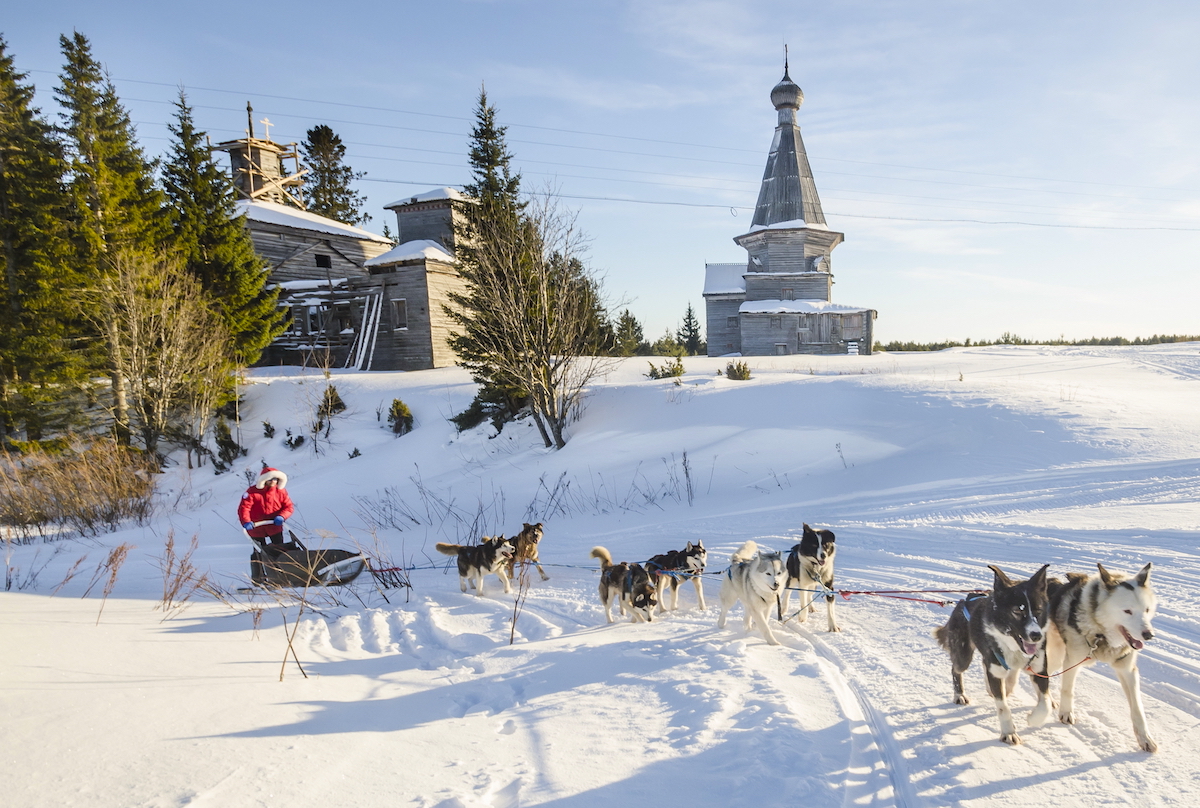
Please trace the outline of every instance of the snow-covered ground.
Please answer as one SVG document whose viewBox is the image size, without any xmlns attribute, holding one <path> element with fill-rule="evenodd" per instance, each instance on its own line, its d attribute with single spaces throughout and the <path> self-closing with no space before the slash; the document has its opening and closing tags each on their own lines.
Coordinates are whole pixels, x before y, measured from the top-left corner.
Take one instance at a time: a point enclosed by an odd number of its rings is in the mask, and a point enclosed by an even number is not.
<svg viewBox="0 0 1200 808">
<path fill-rule="evenodd" d="M 176 468 L 162 479 L 163 508 L 152 524 L 99 538 L 10 548 L 18 585 L 39 569 L 36 586 L 0 593 L 0 741 L 5 806 L 610 806 L 616 804 L 767 806 L 1200 805 L 1200 596 L 1200 344 L 1118 348 L 996 347 L 838 358 L 749 358 L 754 379 L 740 383 L 715 376 L 726 360 L 690 359 L 681 384 L 644 379 L 645 359 L 626 360 L 594 389 L 564 451 L 546 452 L 528 424 L 456 434 L 446 419 L 469 403 L 473 385 L 456 369 L 403 374 L 256 370 L 248 383 L 241 441 L 251 450 L 234 474 Z M 1024 727 L 1033 692 L 1026 682 L 1014 702 L 1024 745 L 1004 746 L 977 662 L 966 675 L 971 706 L 952 705 L 948 659 L 929 634 L 950 612 L 942 606 L 861 594 L 837 601 L 842 634 L 826 634 L 823 617 L 779 629 L 781 648 L 741 631 L 740 607 L 726 630 L 716 629 L 717 575 L 706 579 L 707 612 L 687 586 L 678 611 L 648 625 L 604 624 L 590 548 L 601 543 L 619 560 L 637 560 L 702 539 L 716 573 L 745 539 L 783 551 L 797 541 L 802 522 L 835 530 L 839 590 L 963 589 L 990 585 L 989 562 L 1024 576 L 1048 562 L 1054 575 L 1106 566 L 1131 573 L 1150 560 L 1161 608 L 1140 666 L 1156 756 L 1137 751 L 1122 692 L 1106 667 L 1080 675 L 1076 726 Z M 236 594 L 231 605 L 197 597 L 184 612 L 163 621 L 158 562 L 169 530 L 180 545 L 199 535 L 196 561 L 233 592 L 248 572 L 249 548 L 233 518 L 237 499 L 261 459 L 286 471 L 298 508 L 292 527 L 313 544 L 372 546 L 371 527 L 394 559 L 412 567 L 412 591 L 377 591 L 364 579 L 304 615 L 294 647 L 309 678 L 285 658 L 284 622 L 297 614 L 262 595 Z M 484 598 L 465 593 L 432 544 L 515 530 L 534 520 L 547 525 L 541 556 L 552 579 L 533 582 L 509 643 L 515 602 L 489 577 Z M 329 381 L 349 405 L 319 448 L 286 449 L 283 431 L 304 432 Z M 97 561 L 120 542 L 136 544 L 100 617 L 99 590 L 80 598 Z M 397 396 L 413 408 L 417 429 L 394 439 L 378 419 Z M 72 564 L 85 553 L 84 571 L 51 597 Z M 269 607 L 257 628 L 246 606 Z"/>
</svg>

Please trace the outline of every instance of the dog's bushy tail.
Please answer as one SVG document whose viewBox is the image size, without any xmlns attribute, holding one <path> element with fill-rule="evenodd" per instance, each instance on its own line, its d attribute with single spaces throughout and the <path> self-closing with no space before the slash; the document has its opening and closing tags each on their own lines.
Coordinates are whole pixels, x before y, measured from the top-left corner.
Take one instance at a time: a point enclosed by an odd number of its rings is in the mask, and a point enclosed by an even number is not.
<svg viewBox="0 0 1200 808">
<path fill-rule="evenodd" d="M 937 628 L 931 633 L 934 638 L 943 649 L 949 651 L 949 635 L 948 624 Z"/>
<path fill-rule="evenodd" d="M 459 545 L 444 543 L 436 543 L 435 548 L 439 553 L 450 556 L 454 556 L 457 555 L 461 545 Z"/>
<path fill-rule="evenodd" d="M 600 559 L 602 569 L 610 567 L 613 565 L 612 557 L 609 551 L 605 548 L 601 546 L 596 546 L 591 550 L 590 557 Z"/>
<path fill-rule="evenodd" d="M 732 563 L 744 562 L 753 559 L 758 553 L 757 543 L 752 540 L 748 540 L 732 554 L 731 559 Z"/>
</svg>

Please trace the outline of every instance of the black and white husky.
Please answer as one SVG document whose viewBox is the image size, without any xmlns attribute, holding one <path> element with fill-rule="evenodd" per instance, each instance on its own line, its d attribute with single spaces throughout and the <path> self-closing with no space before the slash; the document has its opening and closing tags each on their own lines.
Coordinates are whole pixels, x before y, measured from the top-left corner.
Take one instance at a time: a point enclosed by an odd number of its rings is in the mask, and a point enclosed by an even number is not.
<svg viewBox="0 0 1200 808">
<path fill-rule="evenodd" d="M 657 589 L 658 609 L 660 613 L 665 611 L 665 588 L 670 585 L 672 596 L 671 610 L 678 608 L 678 589 L 683 578 L 690 577 L 694 584 L 697 593 L 700 610 L 706 609 L 702 588 L 702 579 L 708 555 L 701 541 L 695 543 L 689 542 L 684 550 L 674 550 L 651 557 L 645 565 L 652 578 L 657 579 Z"/>
<path fill-rule="evenodd" d="M 781 554 L 776 551 L 760 551 L 754 541 L 746 541 L 731 557 L 731 565 L 722 577 L 722 583 L 719 596 L 721 605 L 718 627 L 724 629 L 728 610 L 740 599 L 745 609 L 744 629 L 749 632 L 752 620 L 770 645 L 780 644 L 772 632 L 769 622 L 771 608 L 776 605 L 778 594 L 782 586 L 785 574 Z"/>
<path fill-rule="evenodd" d="M 1099 576 L 1069 572 L 1066 584 L 1053 580 L 1050 586 L 1050 613 L 1053 625 L 1046 644 L 1051 668 L 1063 670 L 1058 719 L 1067 724 L 1075 723 L 1074 706 L 1074 683 L 1080 666 L 1098 661 L 1111 665 L 1125 693 L 1138 745 L 1145 752 L 1156 752 L 1158 747 L 1149 734 L 1142 703 L 1137 662 L 1138 653 L 1154 635 L 1151 622 L 1155 612 L 1157 600 L 1149 579 L 1152 564 L 1148 563 L 1134 576 L 1110 572 L 1098 564 Z"/>
<path fill-rule="evenodd" d="M 1000 739 L 1009 744 L 1021 743 L 1008 702 L 1022 670 L 1028 671 L 1038 691 L 1038 701 L 1028 721 L 1029 726 L 1038 727 L 1045 723 L 1051 712 L 1046 650 L 1046 636 L 1049 613 L 1046 564 L 1027 581 L 1014 581 L 997 566 L 989 565 L 994 574 L 994 586 L 990 594 L 978 594 L 959 601 L 946 624 L 935 630 L 934 636 L 951 657 L 953 686 L 956 704 L 969 704 L 964 692 L 962 674 L 970 666 L 975 648 L 979 651 L 989 690 L 994 700 L 1000 724 Z"/>
<path fill-rule="evenodd" d="M 840 631 L 835 619 L 834 609 L 835 595 L 833 591 L 834 579 L 835 536 L 832 531 L 821 529 L 812 529 L 808 524 L 804 524 L 801 542 L 792 547 L 786 562 L 787 575 L 784 589 L 781 595 L 781 613 L 787 614 L 790 591 L 794 585 L 800 592 L 800 610 L 797 616 L 798 622 L 805 623 L 810 613 L 815 611 L 815 596 L 818 585 L 823 591 L 827 606 L 828 632 Z"/>
<path fill-rule="evenodd" d="M 476 595 L 483 596 L 483 579 L 486 574 L 495 574 L 502 581 L 505 593 L 512 592 L 508 572 L 508 563 L 515 552 L 514 540 L 500 537 L 485 537 L 479 545 L 461 545 L 442 543 L 435 544 L 435 549 L 444 555 L 456 556 L 461 591 L 466 593 L 469 580 L 476 590 Z"/>
<path fill-rule="evenodd" d="M 620 614 L 630 614 L 631 622 L 650 622 L 657 602 L 656 588 L 647 570 L 641 564 L 625 562 L 614 564 L 608 550 L 601 546 L 593 547 L 590 556 L 601 561 L 601 573 L 599 585 L 599 596 L 604 606 L 607 622 L 612 624 L 611 606 L 614 600 L 618 603 Z"/>
</svg>

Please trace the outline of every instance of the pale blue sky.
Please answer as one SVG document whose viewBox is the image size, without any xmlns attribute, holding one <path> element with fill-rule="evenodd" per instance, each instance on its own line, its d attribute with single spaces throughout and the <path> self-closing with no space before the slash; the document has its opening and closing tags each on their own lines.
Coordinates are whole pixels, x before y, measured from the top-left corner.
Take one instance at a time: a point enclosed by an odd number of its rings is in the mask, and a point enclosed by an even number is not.
<svg viewBox="0 0 1200 808">
<path fill-rule="evenodd" d="M 347 141 L 351 165 L 363 171 L 374 231 L 394 222 L 381 205 L 442 184 L 464 183 L 467 133 L 479 86 L 485 81 L 528 187 L 553 182 L 592 239 L 590 261 L 654 337 L 677 325 L 689 301 L 701 312 L 704 263 L 746 259 L 731 238 L 747 229 L 776 119 L 768 94 L 781 75 L 783 43 L 790 44 L 792 76 L 806 93 L 799 119 L 829 225 L 847 234 L 834 256 L 835 302 L 875 307 L 879 340 L 993 339 L 1005 331 L 1036 338 L 1200 332 L 1200 168 L 1198 164 L 1200 7 L 1194 3 L 1065 2 L 1040 4 L 956 2 L 571 2 L 455 0 L 386 3 L 203 4 L 59 2 L 6 10 L 0 26 L 20 69 L 30 72 L 44 111 L 56 111 L 51 92 L 61 65 L 57 35 L 76 29 L 87 35 L 112 76 L 150 154 L 163 151 L 176 85 L 187 87 L 199 124 L 217 140 L 241 134 L 248 99 L 277 140 L 300 140 L 309 126 L 326 122 Z"/>
</svg>

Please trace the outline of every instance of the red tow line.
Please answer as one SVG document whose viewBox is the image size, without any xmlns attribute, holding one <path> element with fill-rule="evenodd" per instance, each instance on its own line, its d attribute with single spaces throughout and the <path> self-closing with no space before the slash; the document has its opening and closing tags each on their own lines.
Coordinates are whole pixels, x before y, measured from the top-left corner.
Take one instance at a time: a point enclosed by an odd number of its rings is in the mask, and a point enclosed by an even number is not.
<svg viewBox="0 0 1200 808">
<path fill-rule="evenodd" d="M 849 600 L 851 595 L 871 595 L 931 604 L 943 607 L 957 603 L 957 600 L 938 600 L 910 597 L 916 594 L 970 594 L 988 591 L 977 589 L 970 590 L 837 590 L 844 599 Z"/>
</svg>

